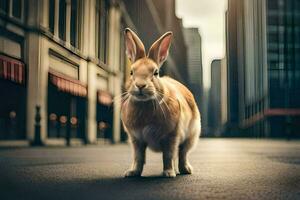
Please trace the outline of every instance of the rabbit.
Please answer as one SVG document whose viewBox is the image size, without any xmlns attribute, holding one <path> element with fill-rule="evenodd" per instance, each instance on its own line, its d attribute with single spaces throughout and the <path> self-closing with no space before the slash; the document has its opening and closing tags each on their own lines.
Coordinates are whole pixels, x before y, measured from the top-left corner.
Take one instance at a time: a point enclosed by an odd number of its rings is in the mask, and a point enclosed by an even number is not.
<svg viewBox="0 0 300 200">
<path fill-rule="evenodd" d="M 173 34 L 172 32 L 167 32 L 158 39 L 151 47 L 147 55 L 143 44 L 137 35 L 127 27 L 124 31 L 126 47 L 126 53 L 131 63 L 131 68 L 130 77 L 126 84 L 126 90 L 121 102 L 121 118 L 124 129 L 127 134 L 133 150 L 133 163 L 131 168 L 125 172 L 125 177 L 134 177 L 141 176 L 145 162 L 145 151 L 147 147 L 156 152 L 162 152 L 163 158 L 163 177 L 176 177 L 179 168 L 179 174 L 192 174 L 192 167 L 189 162 L 187 157 L 189 152 L 196 144 L 199 138 L 201 129 L 200 114 L 194 98 L 192 94 L 184 85 L 173 79 L 167 76 L 159 77 L 159 69 L 167 58 Z M 178 157 L 178 168 L 175 167 L 175 162 Z"/>
</svg>

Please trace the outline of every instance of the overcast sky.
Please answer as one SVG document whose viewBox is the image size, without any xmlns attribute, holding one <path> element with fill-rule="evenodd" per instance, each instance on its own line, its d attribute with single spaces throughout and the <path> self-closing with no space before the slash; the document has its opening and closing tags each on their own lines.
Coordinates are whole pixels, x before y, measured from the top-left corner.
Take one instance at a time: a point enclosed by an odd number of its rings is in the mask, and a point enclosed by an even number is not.
<svg viewBox="0 0 300 200">
<path fill-rule="evenodd" d="M 202 45 L 203 71 L 204 75 L 203 79 L 204 83 L 203 83 L 206 88 L 210 87 L 210 64 L 213 59 L 218 58 L 223 58 L 225 54 L 225 35 L 224 31 L 225 27 L 225 12 L 227 4 L 227 0 L 176 0 L 176 10 L 177 16 L 183 19 L 183 23 L 185 27 L 198 27 L 202 38 Z"/>
</svg>

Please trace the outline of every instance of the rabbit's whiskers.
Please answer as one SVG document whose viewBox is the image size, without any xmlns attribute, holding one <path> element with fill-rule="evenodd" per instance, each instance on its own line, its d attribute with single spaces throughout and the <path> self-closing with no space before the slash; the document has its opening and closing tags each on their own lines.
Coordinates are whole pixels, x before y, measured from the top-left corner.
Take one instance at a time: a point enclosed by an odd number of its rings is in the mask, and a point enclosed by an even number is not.
<svg viewBox="0 0 300 200">
<path fill-rule="evenodd" d="M 156 100 L 156 101 L 159 107 L 163 114 L 165 119 L 166 119 L 166 116 L 164 110 L 158 100 L 156 96 L 155 97 L 154 99 Z"/>
<path fill-rule="evenodd" d="M 121 102 L 122 104 L 128 101 L 129 100 L 131 95 L 129 94 L 131 93 L 125 92 L 124 91 L 123 96 L 120 97 Z"/>
<path fill-rule="evenodd" d="M 128 95 L 129 95 L 128 92 L 123 92 L 125 93 L 122 93 L 118 95 L 116 95 L 113 99 L 113 101 L 118 101 L 124 98 Z"/>
<path fill-rule="evenodd" d="M 157 93 L 157 95 L 162 99 L 159 101 L 159 105 L 160 105 L 164 104 L 170 113 L 170 109 L 163 96 L 163 94 Z"/>
<path fill-rule="evenodd" d="M 129 100 L 130 94 L 129 93 L 127 94 L 124 96 L 123 96 L 121 100 L 122 100 L 122 103 L 124 103 Z"/>
</svg>

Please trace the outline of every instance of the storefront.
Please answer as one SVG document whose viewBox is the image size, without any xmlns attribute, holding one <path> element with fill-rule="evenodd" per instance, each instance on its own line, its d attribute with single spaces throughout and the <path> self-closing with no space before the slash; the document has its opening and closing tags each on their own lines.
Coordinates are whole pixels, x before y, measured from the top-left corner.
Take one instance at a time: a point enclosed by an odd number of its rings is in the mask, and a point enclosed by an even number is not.
<svg viewBox="0 0 300 200">
<path fill-rule="evenodd" d="M 112 141 L 113 121 L 113 112 L 112 99 L 112 95 L 106 91 L 98 90 L 97 93 L 97 110 L 96 114 L 97 126 L 97 138 L 103 138 L 107 140 Z"/>
<path fill-rule="evenodd" d="M 79 80 L 72 79 L 63 74 L 53 71 L 49 71 L 48 92 L 48 138 L 62 138 L 66 139 L 68 145 L 70 143 L 70 139 L 73 138 L 81 139 L 85 143 L 87 142 L 86 129 L 86 124 L 87 90 L 86 85 L 82 84 Z"/>
<path fill-rule="evenodd" d="M 26 139 L 25 124 L 26 102 L 26 96 L 25 73 L 25 67 L 24 63 L 18 60 L 4 55 L 0 55 L 0 89 L 1 93 L 0 102 L 0 140 L 22 139 Z"/>
</svg>

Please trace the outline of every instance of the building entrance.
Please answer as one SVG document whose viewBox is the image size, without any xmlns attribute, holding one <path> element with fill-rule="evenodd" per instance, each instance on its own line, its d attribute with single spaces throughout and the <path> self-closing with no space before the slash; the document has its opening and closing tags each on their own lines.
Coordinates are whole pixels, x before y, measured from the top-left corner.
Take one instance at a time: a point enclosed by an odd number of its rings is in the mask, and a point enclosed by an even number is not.
<svg viewBox="0 0 300 200">
<path fill-rule="evenodd" d="M 53 74 L 49 76 L 48 91 L 48 138 L 65 138 L 69 145 L 71 138 L 77 138 L 82 139 L 86 144 L 86 110 L 87 104 L 85 95 L 78 95 L 80 94 L 84 94 L 79 91 L 80 86 L 68 81 L 58 77 L 53 78 Z"/>
</svg>

